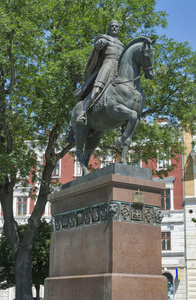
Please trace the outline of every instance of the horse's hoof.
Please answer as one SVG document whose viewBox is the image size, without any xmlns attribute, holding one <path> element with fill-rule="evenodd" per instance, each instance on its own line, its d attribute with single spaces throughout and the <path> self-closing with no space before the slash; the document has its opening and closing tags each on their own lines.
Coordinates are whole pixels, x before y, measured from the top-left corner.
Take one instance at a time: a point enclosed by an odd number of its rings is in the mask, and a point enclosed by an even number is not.
<svg viewBox="0 0 196 300">
<path fill-rule="evenodd" d="M 82 175 L 83 176 L 87 175 L 88 173 L 89 175 L 89 171 L 87 170 L 83 170 Z"/>
<path fill-rule="evenodd" d="M 127 165 L 127 161 L 125 160 L 121 160 L 120 163 L 124 165 Z"/>
</svg>

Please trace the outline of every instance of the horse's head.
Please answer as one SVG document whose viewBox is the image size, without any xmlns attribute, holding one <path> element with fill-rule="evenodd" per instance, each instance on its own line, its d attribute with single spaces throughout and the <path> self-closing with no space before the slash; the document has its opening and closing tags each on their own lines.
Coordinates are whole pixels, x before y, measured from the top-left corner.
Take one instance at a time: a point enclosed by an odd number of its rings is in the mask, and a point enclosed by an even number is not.
<svg viewBox="0 0 196 300">
<path fill-rule="evenodd" d="M 145 78 L 148 79 L 153 79 L 155 75 L 154 68 L 154 50 L 152 46 L 153 42 L 149 38 L 145 38 L 143 44 L 141 51 L 141 64 L 143 69 L 145 73 Z"/>
<path fill-rule="evenodd" d="M 153 79 L 155 75 L 154 68 L 154 50 L 152 45 L 153 41 L 146 37 L 142 36 L 137 38 L 136 38 L 129 43 L 124 49 L 121 55 L 119 62 L 119 75 L 123 77 L 127 77 L 130 79 L 135 76 L 136 78 L 138 75 L 135 68 L 131 68 L 134 72 L 132 73 L 127 71 L 131 70 L 130 66 L 137 66 L 139 70 L 141 66 L 142 67 L 145 73 L 145 77 L 148 79 Z"/>
</svg>

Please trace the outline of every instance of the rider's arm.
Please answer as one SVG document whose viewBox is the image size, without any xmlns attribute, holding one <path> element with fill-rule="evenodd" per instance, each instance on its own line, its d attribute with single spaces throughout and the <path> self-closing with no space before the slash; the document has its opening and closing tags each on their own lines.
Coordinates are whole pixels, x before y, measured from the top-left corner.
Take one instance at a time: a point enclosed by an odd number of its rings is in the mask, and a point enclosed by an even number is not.
<svg viewBox="0 0 196 300">
<path fill-rule="evenodd" d="M 101 50 L 107 45 L 108 41 L 107 43 L 106 39 L 102 38 L 98 38 L 100 39 L 96 40 L 95 44 L 95 48 L 98 50 Z"/>
</svg>

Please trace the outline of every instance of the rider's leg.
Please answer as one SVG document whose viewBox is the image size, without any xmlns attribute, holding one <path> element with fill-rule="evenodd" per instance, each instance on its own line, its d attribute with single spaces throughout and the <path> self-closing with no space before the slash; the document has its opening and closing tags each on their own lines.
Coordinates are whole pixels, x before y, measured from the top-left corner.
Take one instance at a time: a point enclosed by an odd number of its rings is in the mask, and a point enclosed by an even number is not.
<svg viewBox="0 0 196 300">
<path fill-rule="evenodd" d="M 76 122 L 79 124 L 86 124 L 86 112 L 87 110 L 99 94 L 101 92 L 102 88 L 98 86 L 94 86 L 91 93 L 85 98 L 83 105 L 83 110 L 82 110 L 80 115 L 77 119 Z"/>
<path fill-rule="evenodd" d="M 92 103 L 97 97 L 100 93 L 102 89 L 100 86 L 94 86 L 92 91 L 91 98 Z"/>
</svg>

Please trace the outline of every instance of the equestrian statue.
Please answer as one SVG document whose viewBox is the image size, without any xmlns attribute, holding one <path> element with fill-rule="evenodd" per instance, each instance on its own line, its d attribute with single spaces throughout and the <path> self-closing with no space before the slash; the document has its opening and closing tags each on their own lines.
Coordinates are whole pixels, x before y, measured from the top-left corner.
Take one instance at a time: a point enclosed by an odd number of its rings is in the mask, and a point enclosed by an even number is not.
<svg viewBox="0 0 196 300">
<path fill-rule="evenodd" d="M 136 131 L 139 125 L 145 97 L 140 83 L 141 73 L 141 66 L 144 71 L 146 79 L 153 79 L 155 74 L 154 71 L 154 53 L 152 40 L 146 37 L 141 37 L 133 39 L 125 48 L 122 43 L 116 38 L 119 30 L 119 25 L 117 21 L 112 21 L 109 26 L 108 31 L 108 35 L 99 35 L 95 40 L 95 46 L 87 64 L 85 75 L 85 83 L 77 90 L 74 93 L 75 98 L 79 101 L 72 111 L 70 132 L 67 140 L 75 138 L 76 146 L 76 155 L 81 165 L 83 175 L 88 174 L 88 165 L 91 155 L 99 144 L 104 131 L 115 129 L 123 126 L 124 130 L 123 134 L 115 142 L 116 148 L 123 147 L 121 159 L 122 164 L 127 164 L 127 154 L 129 150 L 133 135 Z"/>
</svg>

